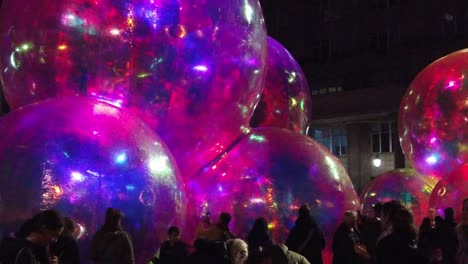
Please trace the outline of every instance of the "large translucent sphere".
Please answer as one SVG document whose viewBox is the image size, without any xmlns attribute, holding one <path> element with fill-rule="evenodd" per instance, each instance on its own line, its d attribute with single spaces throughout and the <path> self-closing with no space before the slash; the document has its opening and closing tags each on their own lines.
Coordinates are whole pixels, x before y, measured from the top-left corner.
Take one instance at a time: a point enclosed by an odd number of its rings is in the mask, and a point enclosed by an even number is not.
<svg viewBox="0 0 468 264">
<path fill-rule="evenodd" d="M 399 200 L 405 203 L 413 212 L 416 224 L 419 225 L 422 219 L 427 216 L 430 194 L 431 196 L 432 191 L 437 183 L 436 179 L 429 177 L 418 176 L 415 171 L 411 169 L 399 169 L 387 172 L 380 175 L 375 178 L 364 191 L 361 195 L 361 212 L 365 215 L 373 215 L 373 205 L 379 202 L 386 202 L 392 200 Z"/>
<path fill-rule="evenodd" d="M 209 160 L 215 157 L 237 138 L 248 123 L 259 99 L 263 84 L 267 50 L 267 37 L 259 0 L 76 0 L 4 0 L 0 12 L 0 74 L 4 82 L 7 101 L 13 109 L 47 98 L 68 95 L 87 95 L 131 110 L 155 129 L 168 145 L 178 161 L 184 175 L 191 175 Z"/>
<path fill-rule="evenodd" d="M 461 220 L 462 212 L 462 203 L 464 199 L 468 198 L 468 164 L 465 164 L 453 172 L 450 176 L 445 179 L 438 182 L 431 195 L 430 200 L 429 207 L 436 210 L 439 215 L 444 216 L 444 210 L 449 207 L 453 208 L 455 211 L 455 216 L 458 221 Z"/>
<path fill-rule="evenodd" d="M 443 178 L 451 174 L 455 168 L 468 162 L 468 106 L 467 102 L 468 94 L 468 49 L 455 52 L 432 63 L 419 73 L 410 85 L 400 107 L 399 131 L 402 148 L 405 155 L 415 169 L 423 175 L 432 175 Z"/>
<path fill-rule="evenodd" d="M 254 114 L 250 123 L 254 127 L 267 127 L 265 126 L 284 128 L 290 129 L 299 133 L 306 134 L 310 124 L 311 95 L 307 80 L 300 66 L 289 52 L 277 41 L 270 37 L 268 39 L 268 63 L 266 75 L 266 80 L 261 99 L 255 110 Z"/>
<path fill-rule="evenodd" d="M 176 164 L 167 148 L 158 136 L 139 119 L 118 108 L 91 99 L 77 98 L 62 98 L 49 100 L 22 108 L 8 114 L 0 119 L 0 128 L 2 135 L 0 142 L 0 231 L 15 231 L 19 224 L 41 209 L 55 208 L 76 220 L 81 227 L 81 237 L 79 241 L 87 264 L 89 240 L 103 223 L 106 207 L 114 207 L 120 209 L 125 214 L 124 227 L 131 234 L 134 244 L 137 263 L 147 263 L 166 234 L 167 227 L 174 224 L 180 225 L 185 211 L 185 191 Z"/>
<path fill-rule="evenodd" d="M 322 146 L 310 138 L 284 129 L 274 128 L 257 128 L 243 138 L 225 155 L 216 163 L 208 167 L 198 176 L 188 183 L 188 187 L 195 202 L 197 215 L 202 215 L 204 211 L 208 210 L 216 217 L 222 210 L 233 214 L 232 228 L 233 232 L 244 238 L 257 217 L 265 217 L 269 223 L 273 237 L 278 242 L 284 242 L 297 216 L 297 210 L 304 202 L 311 206 L 313 214 L 329 240 L 340 223 L 343 213 L 347 210 L 357 210 L 359 206 L 359 201 L 349 177 L 340 162 Z"/>
</svg>

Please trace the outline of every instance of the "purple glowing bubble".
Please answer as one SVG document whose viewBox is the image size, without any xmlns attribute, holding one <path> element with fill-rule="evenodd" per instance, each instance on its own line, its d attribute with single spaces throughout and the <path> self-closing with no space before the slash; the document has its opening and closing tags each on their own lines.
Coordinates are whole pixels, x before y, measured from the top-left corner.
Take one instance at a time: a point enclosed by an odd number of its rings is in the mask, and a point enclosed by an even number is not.
<svg viewBox="0 0 468 264">
<path fill-rule="evenodd" d="M 306 134 L 310 123 L 310 115 L 311 99 L 310 90 L 305 76 L 300 66 L 293 57 L 282 45 L 269 36 L 268 41 L 268 64 L 266 74 L 266 80 L 261 99 L 255 110 L 254 114 L 250 122 L 253 127 L 273 127 L 286 128 L 302 134 Z"/>
<path fill-rule="evenodd" d="M 199 215 L 208 210 L 215 216 L 224 210 L 233 214 L 232 231 L 244 238 L 256 217 L 264 216 L 269 223 L 273 237 L 279 242 L 284 242 L 296 218 L 298 209 L 302 204 L 307 203 L 312 207 L 312 212 L 326 235 L 330 239 L 335 229 L 339 224 L 343 213 L 347 210 L 358 210 L 359 202 L 349 177 L 340 162 L 322 146 L 310 138 L 284 129 L 274 128 L 257 128 L 243 138 L 226 154 L 216 163 L 206 168 L 201 174 L 189 181 L 188 186 L 196 208 L 194 214 Z"/>
<path fill-rule="evenodd" d="M 361 210 L 363 215 L 374 215 L 373 209 L 373 205 L 379 202 L 386 202 L 392 200 L 400 200 L 406 204 L 413 212 L 415 218 L 415 222 L 419 225 L 422 219 L 427 216 L 429 201 L 430 196 L 437 182 L 435 178 L 419 176 L 413 169 L 398 169 L 384 173 L 376 177 L 363 192 L 361 195 Z"/>
<path fill-rule="evenodd" d="M 468 77 L 466 73 L 468 69 L 468 49 L 455 52 L 432 63 L 419 73 L 410 85 L 406 94 L 401 103 L 399 122 L 399 134 L 403 152 L 414 168 L 423 175 L 433 175 L 439 178 L 447 177 L 456 168 L 468 162 L 468 105 L 467 101 L 468 95 Z"/>
<path fill-rule="evenodd" d="M 185 213 L 185 190 L 176 165 L 169 151 L 160 138 L 139 119 L 123 110 L 92 99 L 75 97 L 69 98 L 52 99 L 21 108 L 6 115 L 0 121 L 2 136 L 0 143 L 0 229 L 11 230 L 40 209 L 56 208 L 77 221 L 83 232 L 80 242 L 84 253 L 92 236 L 103 222 L 106 207 L 115 207 L 121 209 L 125 215 L 124 226 L 131 234 L 133 238 L 137 263 L 147 263 L 157 249 L 161 239 L 165 238 L 167 227 L 173 224 L 180 224 Z"/>
<path fill-rule="evenodd" d="M 462 203 L 464 199 L 468 198 L 468 164 L 465 164 L 454 171 L 450 176 L 445 179 L 438 182 L 431 195 L 429 205 L 430 209 L 434 209 L 438 215 L 444 216 L 444 210 L 449 207 L 453 208 L 455 212 L 455 217 L 457 221 L 460 221 L 462 216 Z"/>
<path fill-rule="evenodd" d="M 210 0 L 206 1 L 172 0 L 106 0 L 96 1 L 74 0 L 4 0 L 0 12 L 0 46 L 1 76 L 5 84 L 6 98 L 13 109 L 47 98 L 78 94 L 90 96 L 122 108 L 130 109 L 151 126 L 166 142 L 178 161 L 184 176 L 191 176 L 209 161 L 224 151 L 243 131 L 243 126 L 247 126 L 262 89 L 267 55 L 267 37 L 259 0 Z"/>
</svg>

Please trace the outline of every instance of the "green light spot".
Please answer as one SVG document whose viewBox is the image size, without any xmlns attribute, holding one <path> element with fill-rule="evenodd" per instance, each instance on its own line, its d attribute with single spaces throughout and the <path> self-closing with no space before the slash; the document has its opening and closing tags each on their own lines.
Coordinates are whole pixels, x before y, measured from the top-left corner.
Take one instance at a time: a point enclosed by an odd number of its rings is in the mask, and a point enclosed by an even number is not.
<svg viewBox="0 0 468 264">
<path fill-rule="evenodd" d="M 249 138 L 250 138 L 250 140 L 258 142 L 264 142 L 266 141 L 264 136 L 259 135 L 251 134 Z"/>
</svg>

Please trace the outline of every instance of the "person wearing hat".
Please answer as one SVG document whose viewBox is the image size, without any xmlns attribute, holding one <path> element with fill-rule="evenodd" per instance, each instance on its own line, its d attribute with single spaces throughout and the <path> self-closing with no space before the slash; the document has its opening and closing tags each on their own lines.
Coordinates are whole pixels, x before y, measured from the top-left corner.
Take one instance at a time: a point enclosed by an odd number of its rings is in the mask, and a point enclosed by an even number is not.
<svg viewBox="0 0 468 264">
<path fill-rule="evenodd" d="M 91 244 L 90 253 L 90 257 L 93 262 L 97 264 L 133 264 L 135 263 L 132 243 L 129 234 L 123 230 L 121 224 L 122 214 L 118 209 L 112 208 L 108 208 L 106 212 L 105 221 L 104 225 L 101 228 L 94 236 Z"/>
</svg>

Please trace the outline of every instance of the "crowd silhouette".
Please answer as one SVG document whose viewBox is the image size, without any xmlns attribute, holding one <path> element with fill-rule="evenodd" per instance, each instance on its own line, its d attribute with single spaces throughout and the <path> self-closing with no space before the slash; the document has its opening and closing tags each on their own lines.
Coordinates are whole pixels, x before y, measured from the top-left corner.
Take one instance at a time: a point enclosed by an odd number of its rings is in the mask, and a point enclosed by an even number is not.
<svg viewBox="0 0 468 264">
<path fill-rule="evenodd" d="M 452 208 L 445 209 L 443 217 L 432 213 L 424 219 L 417 230 L 412 213 L 401 201 L 392 201 L 375 204 L 373 216 L 362 216 L 357 212 L 345 212 L 341 223 L 334 234 L 331 247 L 333 255 L 333 264 L 468 264 L 468 198 L 463 201 L 463 209 L 460 223 L 455 223 L 455 214 Z M 246 263 L 275 264 L 323 264 L 322 253 L 326 246 L 325 238 L 307 206 L 303 205 L 299 210 L 296 222 L 284 244 L 271 239 L 266 218 L 260 217 L 255 221 L 245 241 L 233 234 L 229 228 L 231 217 L 229 213 L 222 212 L 215 223 L 211 223 L 209 217 L 204 217 L 198 227 L 193 247 L 180 239 L 181 232 L 177 226 L 171 226 L 168 230 L 168 239 L 157 249 L 154 257 L 147 261 L 152 264 L 242 264 Z M 52 210 L 44 210 L 25 222 L 13 236 L 5 236 L 0 245 L 0 264 L 77 264 L 81 263 L 79 246 L 75 238 L 76 225 L 71 218 L 61 216 L 59 212 Z M 131 264 L 135 262 L 131 236 L 121 226 L 122 212 L 114 208 L 106 210 L 104 223 L 94 236 L 88 251 L 89 260 L 97 264 Z"/>
</svg>

